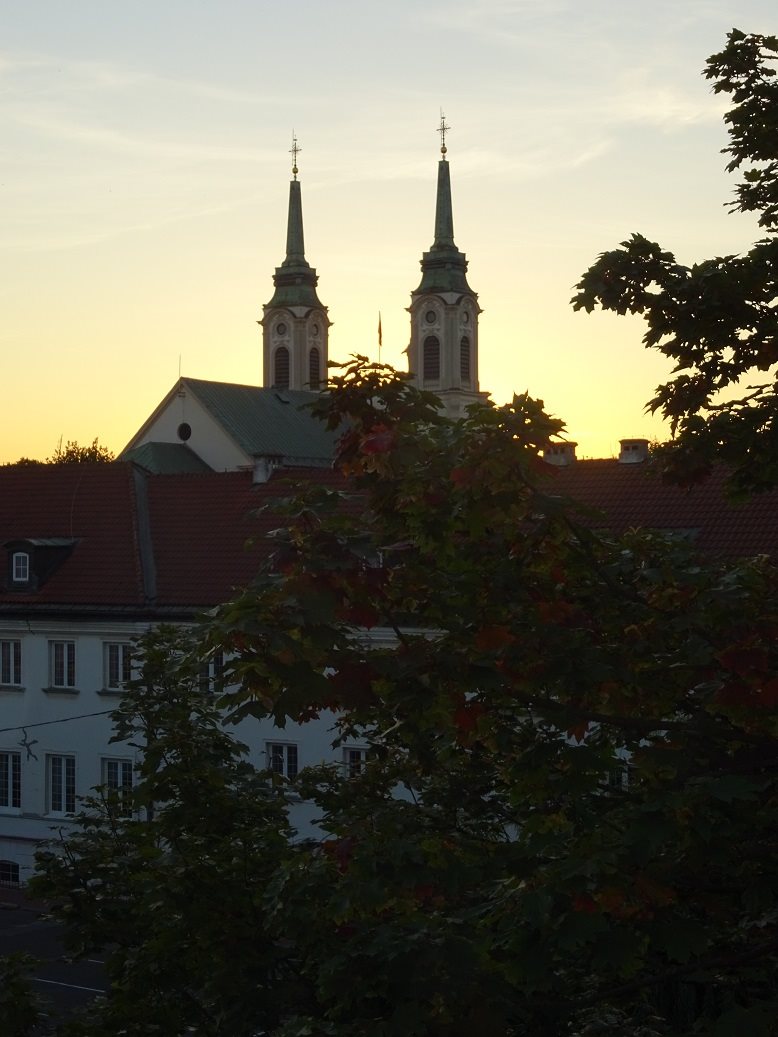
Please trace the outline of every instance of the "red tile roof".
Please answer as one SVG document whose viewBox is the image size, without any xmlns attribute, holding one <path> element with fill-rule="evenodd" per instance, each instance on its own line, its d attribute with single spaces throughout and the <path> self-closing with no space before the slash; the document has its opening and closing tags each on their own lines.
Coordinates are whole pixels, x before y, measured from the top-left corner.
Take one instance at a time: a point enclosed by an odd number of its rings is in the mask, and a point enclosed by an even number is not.
<svg viewBox="0 0 778 1037">
<path fill-rule="evenodd" d="M 290 480 L 342 487 L 343 479 L 330 469 L 299 469 L 276 473 L 267 483 L 254 485 L 251 472 L 204 473 L 143 476 L 132 464 L 15 466 L 0 467 L 0 612 L 18 612 L 29 606 L 114 608 L 149 613 L 206 608 L 226 600 L 235 588 L 247 585 L 273 547 L 263 536 L 282 521 L 270 511 L 256 516 L 255 511 L 293 494 Z M 74 538 L 75 546 L 37 591 L 15 590 L 8 585 L 4 545 L 13 541 L 44 538 Z"/>
<path fill-rule="evenodd" d="M 602 517 L 589 519 L 591 526 L 607 529 L 617 534 L 639 527 L 671 533 L 676 532 L 690 535 L 693 544 L 706 556 L 730 560 L 765 553 L 778 556 L 778 491 L 760 494 L 744 502 L 733 502 L 727 499 L 725 491 L 725 472 L 719 468 L 705 481 L 686 489 L 664 483 L 650 462 L 627 464 L 614 460 L 579 460 L 568 466 L 556 468 L 547 482 L 547 492 L 568 496 L 589 507 L 597 509 Z"/>
<path fill-rule="evenodd" d="M 263 535 L 284 521 L 269 511 L 256 514 L 259 509 L 291 494 L 289 478 L 342 489 L 344 480 L 330 469 L 301 469 L 277 473 L 265 484 L 254 484 L 250 472 L 142 475 L 132 465 L 118 462 L 109 465 L 29 466 L 0 466 L 0 612 L 22 614 L 37 606 L 49 610 L 116 609 L 152 618 L 173 612 L 190 613 L 228 599 L 234 589 L 248 583 L 272 548 Z M 569 496 L 598 511 L 589 524 L 619 533 L 637 526 L 689 534 L 702 553 L 723 559 L 769 552 L 778 556 L 778 493 L 762 494 L 742 504 L 729 503 L 724 496 L 722 472 L 687 491 L 663 484 L 649 463 L 627 465 L 612 461 L 578 461 L 568 467 L 553 469 L 546 486 L 549 493 Z M 4 545 L 14 541 L 57 537 L 75 539 L 73 549 L 37 591 L 9 590 Z"/>
<path fill-rule="evenodd" d="M 160 604 L 196 606 L 207 606 L 227 600 L 235 589 L 246 585 L 257 572 L 262 562 L 273 549 L 273 544 L 264 539 L 266 533 L 282 524 L 283 520 L 269 511 L 256 514 L 257 510 L 294 495 L 293 485 L 297 482 L 312 482 L 318 485 L 343 487 L 344 479 L 330 469 L 312 468 L 278 472 L 265 484 L 253 484 L 251 472 L 183 474 L 154 476 L 148 479 L 149 507 L 156 565 L 157 597 Z"/>
<path fill-rule="evenodd" d="M 0 551 L 0 602 L 18 605 L 24 602 L 47 604 L 141 605 L 145 599 L 137 540 L 136 504 L 131 466 L 116 464 L 74 464 L 69 465 L 0 466 L 0 549 L 6 541 L 50 537 L 76 538 L 76 543 L 68 557 L 35 592 L 6 591 L 6 565 L 4 551 Z"/>
</svg>

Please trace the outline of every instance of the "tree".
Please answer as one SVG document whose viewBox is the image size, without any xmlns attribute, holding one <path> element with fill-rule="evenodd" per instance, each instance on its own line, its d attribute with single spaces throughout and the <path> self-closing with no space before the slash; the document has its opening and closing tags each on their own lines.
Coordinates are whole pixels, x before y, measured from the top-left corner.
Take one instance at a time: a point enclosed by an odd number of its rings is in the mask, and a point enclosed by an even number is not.
<svg viewBox="0 0 778 1037">
<path fill-rule="evenodd" d="M 636 233 L 619 248 L 602 254 L 577 285 L 574 308 L 641 314 L 646 320 L 645 346 L 658 349 L 676 362 L 674 378 L 659 387 L 647 407 L 669 418 L 674 439 L 663 451 L 669 476 L 687 483 L 706 476 L 715 460 L 732 467 L 731 487 L 735 494 L 772 487 L 778 480 L 778 313 L 775 304 L 778 291 L 778 89 L 774 66 L 778 55 L 778 37 L 744 33 L 734 28 L 728 35 L 726 48 L 709 59 L 703 74 L 713 81 L 713 91 L 729 95 L 733 104 L 725 117 L 730 137 L 728 170 L 743 172 L 731 210 L 757 213 L 765 235 L 745 254 L 716 257 L 688 267 L 678 263 L 674 254 Z"/>
<path fill-rule="evenodd" d="M 98 463 L 107 463 L 115 460 L 115 455 L 95 438 L 88 446 L 82 446 L 75 441 L 68 440 L 63 448 L 61 438 L 53 455 L 45 460 L 48 464 Z"/>
<path fill-rule="evenodd" d="M 301 1000 L 282 943 L 272 936 L 262 898 L 284 856 L 294 854 L 283 801 L 243 758 L 243 746 L 223 731 L 212 695 L 203 689 L 199 661 L 193 655 L 189 635 L 163 627 L 141 640 L 142 666 L 115 715 L 116 739 L 143 750 L 133 791 L 101 788 L 83 806 L 76 835 L 63 836 L 39 856 L 40 875 L 32 883 L 36 895 L 53 900 L 53 911 L 64 923 L 66 949 L 75 956 L 102 955 L 112 993 L 105 1001 L 98 1000 L 84 1019 L 64 1030 L 69 1034 L 196 1034 L 238 1037 L 273 1029 L 286 999 Z"/>
<path fill-rule="evenodd" d="M 103 445 L 96 438 L 87 446 L 82 446 L 76 441 L 68 440 L 63 448 L 61 438 L 53 454 L 44 461 L 23 457 L 9 464 L 32 466 L 36 466 L 44 464 L 102 463 L 108 463 L 115 460 L 115 456 L 111 450 Z"/>
<path fill-rule="evenodd" d="M 778 959 L 776 743 L 778 576 L 764 561 L 705 571 L 685 546 L 645 533 L 611 543 L 594 535 L 572 505 L 560 500 L 539 449 L 561 426 L 525 395 L 504 408 L 475 407 L 463 422 L 450 422 L 401 375 L 357 359 L 318 407 L 330 426 L 344 428 L 337 464 L 350 478 L 348 494 L 312 489 L 286 503 L 273 563 L 244 594 L 210 615 L 200 653 L 223 649 L 230 657 L 221 707 L 231 715 L 304 721 L 323 716 L 371 748 L 362 771 L 350 778 L 328 767 L 303 772 L 296 789 L 322 810 L 323 841 L 310 847 L 291 844 L 266 776 L 248 770 L 208 702 L 193 695 L 197 660 L 164 642 L 147 646 L 146 676 L 127 700 L 116 735 L 147 744 L 136 806 L 155 806 L 150 821 L 117 818 L 114 804 L 91 803 L 78 836 L 44 857 L 38 893 L 54 899 L 77 954 L 117 940 L 109 962 L 112 994 L 81 1034 L 165 1032 L 298 1037 L 513 1035 L 769 1033 L 777 1006 L 772 980 Z"/>
<path fill-rule="evenodd" d="M 30 956 L 18 953 L 0 957 L 0 1031 L 7 1037 L 28 1037 L 32 1034 L 41 1032 L 39 1028 L 44 1020 L 43 1007 L 38 997 L 33 993 L 28 975 L 36 963 Z"/>
<path fill-rule="evenodd" d="M 279 723 L 335 709 L 342 734 L 359 734 L 374 754 L 356 781 L 310 774 L 302 787 L 321 805 L 331 838 L 306 867 L 282 868 L 273 889 L 317 998 L 315 1014 L 288 1031 L 342 1034 L 563 1034 L 586 1027 L 593 1011 L 605 1032 L 690 1032 L 693 1021 L 766 1032 L 775 1005 L 769 979 L 778 950 L 775 920 L 775 713 L 778 685 L 773 639 L 778 610 L 776 573 L 762 562 L 705 573 L 684 547 L 644 533 L 613 544 L 597 538 L 557 494 L 538 450 L 560 426 L 524 396 L 502 409 L 475 408 L 463 423 L 439 417 L 433 400 L 390 372 L 357 361 L 320 407 L 331 426 L 345 428 L 338 459 L 365 507 L 344 514 L 331 494 L 290 504 L 288 531 L 278 535 L 278 570 L 216 615 L 210 637 L 235 655 L 227 704 L 240 714 L 274 715 Z M 378 647 L 353 627 L 392 629 L 395 643 Z"/>
<path fill-rule="evenodd" d="M 640 1037 L 774 1033 L 778 955 L 778 791 L 776 787 L 778 572 L 763 559 L 707 569 L 686 545 L 644 531 L 611 541 L 591 531 L 597 520 L 560 498 L 540 450 L 563 426 L 526 394 L 503 408 L 476 407 L 459 423 L 441 416 L 435 398 L 386 368 L 357 357 L 316 406 L 324 422 L 342 431 L 336 464 L 349 482 L 342 492 L 313 487 L 290 496 L 273 536 L 276 554 L 251 587 L 207 618 L 199 649 L 149 645 L 152 676 L 129 702 L 116 734 L 147 744 L 137 805 L 155 808 L 149 819 L 117 819 L 115 804 L 93 802 L 75 839 L 44 857 L 40 894 L 54 898 L 79 953 L 117 939 L 110 996 L 79 1033 L 268 1034 L 272 1037 L 458 1037 L 476 1032 L 502 1037 Z M 193 685 L 199 657 L 220 650 L 229 660 L 219 707 L 232 718 L 333 722 L 336 739 L 357 736 L 371 752 L 353 777 L 325 767 L 302 772 L 295 790 L 320 806 L 323 840 L 311 846 L 291 843 L 266 775 L 251 771 Z"/>
</svg>

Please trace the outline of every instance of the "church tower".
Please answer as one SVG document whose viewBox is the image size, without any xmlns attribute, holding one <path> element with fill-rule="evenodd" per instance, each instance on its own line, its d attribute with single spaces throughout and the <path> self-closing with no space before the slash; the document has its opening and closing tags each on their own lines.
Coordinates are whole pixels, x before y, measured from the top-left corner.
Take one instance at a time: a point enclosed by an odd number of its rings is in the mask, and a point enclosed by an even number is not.
<svg viewBox="0 0 778 1037">
<path fill-rule="evenodd" d="M 458 250 L 454 241 L 449 162 L 446 158 L 445 133 L 449 129 L 441 112 L 441 156 L 438 173 L 434 240 L 430 250 L 424 253 L 421 262 L 422 277 L 419 285 L 411 295 L 411 337 L 408 349 L 409 367 L 414 385 L 435 392 L 441 399 L 445 413 L 452 418 L 464 417 L 468 405 L 485 400 L 487 394 L 479 392 L 478 371 L 478 317 L 481 311 L 475 294 L 466 280 L 467 262 L 465 254 Z"/>
<path fill-rule="evenodd" d="M 321 304 L 316 291 L 318 280 L 316 272 L 305 259 L 301 194 L 301 186 L 298 180 L 297 156 L 300 150 L 295 135 L 291 152 L 293 156 L 293 179 L 290 184 L 286 252 L 286 258 L 275 271 L 273 279 L 275 290 L 272 298 L 263 308 L 263 319 L 259 321 L 263 331 L 263 386 L 284 389 L 321 389 L 326 382 L 327 374 L 329 321 L 326 308 Z"/>
</svg>

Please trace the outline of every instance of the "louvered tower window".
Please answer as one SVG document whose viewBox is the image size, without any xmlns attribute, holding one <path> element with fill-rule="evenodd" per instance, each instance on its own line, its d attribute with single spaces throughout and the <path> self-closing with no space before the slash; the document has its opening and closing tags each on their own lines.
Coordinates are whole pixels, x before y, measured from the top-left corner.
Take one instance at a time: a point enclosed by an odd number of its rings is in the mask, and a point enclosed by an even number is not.
<svg viewBox="0 0 778 1037">
<path fill-rule="evenodd" d="M 461 340 L 460 347 L 460 375 L 462 383 L 470 383 L 470 378 L 471 364 L 470 341 L 468 337 L 464 336 Z"/>
<path fill-rule="evenodd" d="M 429 336 L 424 340 L 423 347 L 423 378 L 424 382 L 438 381 L 440 377 L 440 344 L 438 338 L 434 336 Z"/>
<path fill-rule="evenodd" d="M 310 349 L 309 358 L 309 385 L 311 389 L 319 389 L 320 385 L 320 369 L 321 365 L 319 348 L 314 347 Z"/>
<path fill-rule="evenodd" d="M 275 388 L 284 389 L 288 389 L 290 382 L 290 361 L 289 352 L 286 347 L 282 346 L 276 349 L 274 360 L 274 379 L 273 384 Z"/>
</svg>

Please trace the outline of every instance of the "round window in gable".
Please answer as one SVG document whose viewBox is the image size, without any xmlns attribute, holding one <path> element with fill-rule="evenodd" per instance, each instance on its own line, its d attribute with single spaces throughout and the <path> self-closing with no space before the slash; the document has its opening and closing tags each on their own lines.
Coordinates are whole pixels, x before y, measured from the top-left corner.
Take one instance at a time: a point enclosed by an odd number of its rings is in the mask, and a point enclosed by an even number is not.
<svg viewBox="0 0 778 1037">
<path fill-rule="evenodd" d="M 425 314 L 425 319 L 428 324 L 433 324 L 436 319 L 436 314 L 434 310 L 428 310 Z"/>
<path fill-rule="evenodd" d="M 287 327 L 285 323 L 281 321 L 276 327 L 276 333 L 280 336 L 286 335 L 287 331 Z"/>
<path fill-rule="evenodd" d="M 190 439 L 192 432 L 191 426 L 188 423 L 184 422 L 178 425 L 177 432 L 178 437 L 181 441 L 185 442 Z"/>
</svg>

